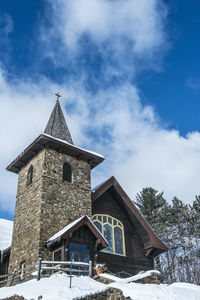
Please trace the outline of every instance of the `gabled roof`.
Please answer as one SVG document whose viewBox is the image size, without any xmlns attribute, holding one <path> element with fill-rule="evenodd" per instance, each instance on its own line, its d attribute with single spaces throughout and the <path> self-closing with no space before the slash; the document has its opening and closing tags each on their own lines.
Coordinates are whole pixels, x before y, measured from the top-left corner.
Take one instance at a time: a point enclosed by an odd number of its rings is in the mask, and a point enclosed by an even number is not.
<svg viewBox="0 0 200 300">
<path fill-rule="evenodd" d="M 71 144 L 73 144 L 73 142 L 70 133 L 61 108 L 59 101 L 57 100 L 55 105 L 48 122 L 44 132 L 45 133 L 59 139 L 64 140 Z"/>
<path fill-rule="evenodd" d="M 62 229 L 51 237 L 49 239 L 47 242 L 47 246 L 48 248 L 52 247 L 52 245 L 60 241 L 63 235 L 67 236 L 74 232 L 75 231 L 80 227 L 84 225 L 87 225 L 93 234 L 96 238 L 101 244 L 103 248 L 105 248 L 109 245 L 107 241 L 98 229 L 87 215 L 83 216 L 69 224 Z"/>
<path fill-rule="evenodd" d="M 20 170 L 44 148 L 47 147 L 71 156 L 84 161 L 88 162 L 92 168 L 96 167 L 99 164 L 104 160 L 103 156 L 97 153 L 75 146 L 68 142 L 51 136 L 47 134 L 42 134 L 32 142 L 13 162 L 6 168 L 7 170 L 18 174 Z"/>
<path fill-rule="evenodd" d="M 140 236 L 143 241 L 145 250 L 152 249 L 152 247 L 156 254 L 158 254 L 164 252 L 168 250 L 167 246 L 164 244 L 154 232 L 143 216 L 136 207 L 129 197 L 122 188 L 117 181 L 113 175 L 112 177 L 102 184 L 95 189 L 92 195 L 92 200 L 95 201 L 102 195 L 109 190 L 114 196 L 114 198 L 124 206 L 131 222 L 138 232 Z"/>
</svg>

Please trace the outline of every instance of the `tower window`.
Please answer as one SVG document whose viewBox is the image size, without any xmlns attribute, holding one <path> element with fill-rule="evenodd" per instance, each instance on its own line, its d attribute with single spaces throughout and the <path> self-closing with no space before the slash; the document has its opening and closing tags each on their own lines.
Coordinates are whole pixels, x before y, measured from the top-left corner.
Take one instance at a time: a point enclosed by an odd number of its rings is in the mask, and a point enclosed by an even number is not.
<svg viewBox="0 0 200 300">
<path fill-rule="evenodd" d="M 33 166 L 31 165 L 28 170 L 27 179 L 27 185 L 28 187 L 31 183 L 32 185 L 33 175 Z"/>
<path fill-rule="evenodd" d="M 92 218 L 93 222 L 95 225 L 104 236 L 108 242 L 109 246 L 103 250 L 105 252 L 122 255 L 126 256 L 125 255 L 125 246 L 124 231 L 124 227 L 121 221 L 118 220 L 109 215 L 97 214 L 99 215 L 94 215 Z"/>
<path fill-rule="evenodd" d="M 63 165 L 63 181 L 71 182 L 72 180 L 72 175 L 71 166 L 67 163 L 65 162 Z"/>
</svg>

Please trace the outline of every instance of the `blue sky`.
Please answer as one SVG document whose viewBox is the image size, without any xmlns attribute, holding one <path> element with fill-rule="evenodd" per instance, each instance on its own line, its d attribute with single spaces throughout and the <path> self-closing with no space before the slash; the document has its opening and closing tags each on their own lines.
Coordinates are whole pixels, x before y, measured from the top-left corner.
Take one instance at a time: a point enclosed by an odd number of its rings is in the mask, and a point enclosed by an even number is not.
<svg viewBox="0 0 200 300">
<path fill-rule="evenodd" d="M 35 138 L 44 130 L 55 101 L 54 93 L 58 91 L 62 94 L 61 103 L 75 144 L 103 154 L 107 160 L 92 172 L 92 186 L 114 175 L 133 200 L 142 187 L 151 186 L 163 192 L 169 202 L 175 196 L 190 204 L 200 192 L 198 178 L 200 163 L 200 121 L 199 117 L 200 103 L 200 69 L 199 65 L 200 39 L 200 2 L 196 0 L 189 1 L 155 0 L 90 0 L 20 1 L 2 0 L 0 4 L 0 123 L 1 128 L 0 135 L 3 142 L 0 152 L 0 217 L 13 219 L 17 181 L 17 175 L 5 172 L 5 167 Z"/>
</svg>

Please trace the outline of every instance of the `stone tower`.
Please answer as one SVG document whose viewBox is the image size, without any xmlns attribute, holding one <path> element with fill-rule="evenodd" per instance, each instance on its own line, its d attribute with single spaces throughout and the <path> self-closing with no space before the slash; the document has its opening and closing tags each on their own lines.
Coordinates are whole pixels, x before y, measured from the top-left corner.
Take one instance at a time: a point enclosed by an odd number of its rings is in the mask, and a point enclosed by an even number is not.
<svg viewBox="0 0 200 300">
<path fill-rule="evenodd" d="M 43 254 L 44 259 L 49 259 L 52 257 L 45 246 L 46 241 L 54 234 L 68 224 L 81 216 L 86 215 L 91 216 L 91 187 L 90 170 L 103 161 L 103 157 L 99 155 L 81 148 L 74 146 L 59 101 L 57 100 L 45 130 L 45 132 L 35 139 L 6 169 L 19 174 L 14 223 L 13 234 L 9 267 L 9 273 L 15 269 L 21 269 L 22 266 L 32 264 L 36 262 L 39 253 Z"/>
</svg>

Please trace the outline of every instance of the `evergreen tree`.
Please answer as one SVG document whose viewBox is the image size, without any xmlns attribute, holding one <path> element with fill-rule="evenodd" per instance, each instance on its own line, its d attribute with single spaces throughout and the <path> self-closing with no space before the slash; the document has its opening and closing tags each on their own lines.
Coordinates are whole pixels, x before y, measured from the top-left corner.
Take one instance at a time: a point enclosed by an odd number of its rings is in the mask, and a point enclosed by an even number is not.
<svg viewBox="0 0 200 300">
<path fill-rule="evenodd" d="M 163 197 L 163 192 L 160 193 L 156 190 L 151 187 L 146 187 L 148 188 L 144 188 L 141 192 L 137 194 L 135 204 L 137 205 L 141 212 L 145 217 L 148 223 L 153 227 L 155 226 L 157 222 L 160 217 L 159 216 L 162 210 L 166 205 L 166 201 Z"/>
<path fill-rule="evenodd" d="M 169 250 L 158 257 L 155 261 L 155 267 L 161 271 L 165 282 L 170 283 L 177 281 L 183 281 L 193 283 L 200 284 L 200 204 L 200 196 L 196 196 L 196 198 L 192 205 L 185 204 L 175 196 L 170 204 L 167 203 L 163 196 L 163 192 L 159 193 L 154 188 L 148 187 L 150 188 L 145 188 L 136 196 L 136 204 L 148 222 L 164 243 L 168 246 Z"/>
</svg>

